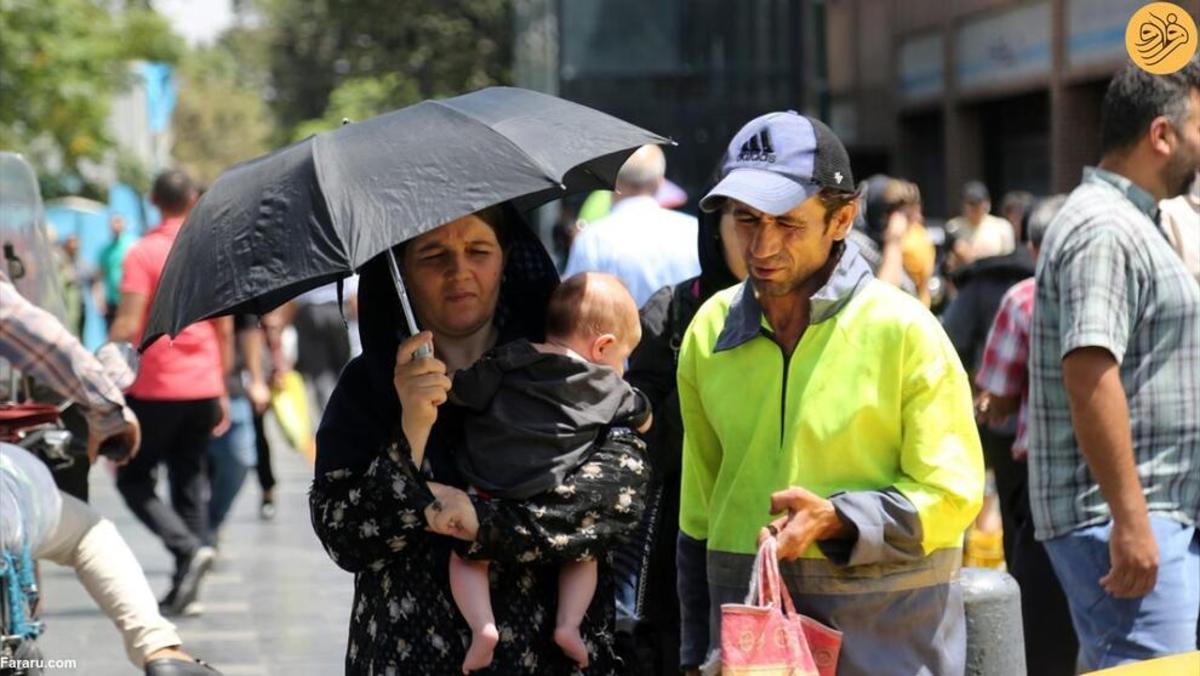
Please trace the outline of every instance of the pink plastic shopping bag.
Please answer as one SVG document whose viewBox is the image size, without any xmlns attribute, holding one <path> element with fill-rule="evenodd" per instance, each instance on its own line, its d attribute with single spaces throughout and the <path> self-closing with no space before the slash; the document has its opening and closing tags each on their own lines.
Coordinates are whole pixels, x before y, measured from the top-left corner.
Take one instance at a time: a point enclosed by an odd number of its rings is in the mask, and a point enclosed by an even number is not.
<svg viewBox="0 0 1200 676">
<path fill-rule="evenodd" d="M 721 608 L 721 673 L 730 676 L 834 676 L 842 636 L 840 632 L 796 612 L 791 595 L 780 576 L 776 539 L 768 538 L 761 546 L 756 556 L 748 595 L 744 604 L 723 604 Z"/>
</svg>

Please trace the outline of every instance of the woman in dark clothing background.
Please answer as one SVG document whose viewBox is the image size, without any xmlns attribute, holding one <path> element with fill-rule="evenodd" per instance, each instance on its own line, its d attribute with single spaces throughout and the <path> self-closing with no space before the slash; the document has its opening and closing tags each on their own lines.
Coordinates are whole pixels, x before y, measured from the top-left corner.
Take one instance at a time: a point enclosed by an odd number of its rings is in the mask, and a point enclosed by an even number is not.
<svg viewBox="0 0 1200 676">
<path fill-rule="evenodd" d="M 676 554 L 683 431 L 676 388 L 676 358 L 682 335 L 701 304 L 716 292 L 740 283 L 746 275 L 731 216 L 722 211 L 699 214 L 698 241 L 701 275 L 655 292 L 641 310 L 643 339 L 631 357 L 626 379 L 650 398 L 656 420 L 646 439 L 653 470 L 644 519 L 635 539 L 617 554 L 618 577 L 634 586 L 636 626 L 623 629 L 618 639 L 623 655 L 630 655 L 637 674 L 677 674 L 680 663 L 680 597 L 686 594 L 707 593 L 707 589 L 676 590 Z M 694 618 L 707 631 L 708 617 Z M 706 556 L 702 550 L 692 555 Z"/>
<path fill-rule="evenodd" d="M 429 430 L 423 471 L 411 465 L 407 434 L 414 433 L 402 414 L 398 389 L 413 401 L 414 384 L 407 358 L 397 368 L 396 357 L 404 331 L 397 297 L 383 261 L 377 258 L 361 270 L 359 294 L 363 354 L 345 367 L 318 431 L 316 473 L 310 496 L 313 527 L 333 561 L 356 576 L 346 667 L 348 673 L 458 674 L 470 638 L 469 629 L 451 601 L 446 564 L 453 540 L 425 530 L 430 518 L 466 505 L 475 518 L 462 520 L 473 554 L 492 560 L 491 585 L 501 640 L 487 674 L 575 674 L 577 669 L 552 642 L 559 567 L 553 562 L 596 547 L 640 520 L 645 483 L 633 470 L 570 480 L 539 505 L 469 496 L 452 456 L 461 432 L 461 410 L 446 402 L 436 407 L 436 423 Z M 432 332 L 435 357 L 427 364 L 467 366 L 495 344 L 518 338 L 542 340 L 546 302 L 558 276 L 541 244 L 513 210 L 507 207 L 451 223 L 410 242 L 401 257 L 417 315 Z M 613 652 L 613 585 L 608 563 L 602 560 L 599 585 L 582 630 L 592 661 L 585 674 L 613 675 L 627 672 Z M 618 429 L 610 432 L 596 453 L 610 456 L 606 466 L 624 467 L 626 458 L 640 458 L 644 445 L 630 432 Z M 446 327 L 466 314 L 464 307 L 481 308 L 481 322 L 465 334 Z M 613 484 L 637 489 L 633 506 L 611 504 Z M 421 338 L 403 343 L 412 351 Z M 484 276 L 481 260 L 494 267 Z M 502 264 L 493 260 L 503 249 Z"/>
</svg>

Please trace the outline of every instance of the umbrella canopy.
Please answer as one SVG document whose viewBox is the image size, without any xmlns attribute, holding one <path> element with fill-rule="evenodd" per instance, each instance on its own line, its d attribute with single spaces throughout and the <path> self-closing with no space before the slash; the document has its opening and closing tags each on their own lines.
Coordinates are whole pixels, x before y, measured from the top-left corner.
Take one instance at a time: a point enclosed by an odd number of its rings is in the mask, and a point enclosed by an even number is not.
<svg viewBox="0 0 1200 676">
<path fill-rule="evenodd" d="M 458 218 L 505 201 L 524 211 L 572 192 L 611 187 L 622 164 L 634 150 L 647 143 L 669 143 L 667 139 L 603 113 L 552 96 L 516 88 L 490 88 L 446 100 L 428 101 L 318 135 L 225 171 L 195 206 L 168 256 L 143 338 L 142 349 L 162 334 L 176 335 L 194 321 L 231 313 L 263 314 L 302 292 L 344 277 L 389 248 Z"/>
</svg>

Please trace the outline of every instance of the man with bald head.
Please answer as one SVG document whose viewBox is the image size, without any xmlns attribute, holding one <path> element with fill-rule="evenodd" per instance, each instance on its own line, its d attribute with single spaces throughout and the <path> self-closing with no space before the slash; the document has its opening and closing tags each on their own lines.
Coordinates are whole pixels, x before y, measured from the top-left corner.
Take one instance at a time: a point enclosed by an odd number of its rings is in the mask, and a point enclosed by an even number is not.
<svg viewBox="0 0 1200 676">
<path fill-rule="evenodd" d="M 570 252 L 564 276 L 569 277 L 581 272 L 605 272 L 614 275 L 628 288 L 639 308 L 659 289 L 699 275 L 700 267 L 696 245 L 698 224 L 694 217 L 660 207 L 654 196 L 665 179 L 666 162 L 661 147 L 647 144 L 631 155 L 618 174 L 612 211 L 583 230 L 575 239 Z"/>
</svg>

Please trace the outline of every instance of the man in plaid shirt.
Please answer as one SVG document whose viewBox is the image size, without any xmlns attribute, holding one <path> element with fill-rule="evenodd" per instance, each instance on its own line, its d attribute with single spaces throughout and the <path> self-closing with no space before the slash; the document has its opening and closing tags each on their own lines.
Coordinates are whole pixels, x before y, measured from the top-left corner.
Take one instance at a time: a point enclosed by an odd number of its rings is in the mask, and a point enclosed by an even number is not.
<svg viewBox="0 0 1200 676">
<path fill-rule="evenodd" d="M 1017 418 L 1016 436 L 1012 449 L 1014 464 L 1007 476 L 1001 476 L 1002 468 L 996 466 L 998 487 L 1007 528 L 1013 523 L 1013 533 L 1005 533 L 1006 559 L 1009 563 L 1009 571 L 1019 582 L 1027 667 L 1032 674 L 1068 674 L 1074 672 L 1078 649 L 1065 595 L 1042 545 L 1035 540 L 1030 511 L 1027 472 L 1028 359 L 1035 292 L 1035 278 L 1031 277 L 1014 285 L 1004 296 L 988 335 L 980 366 L 974 381 L 979 391 L 975 405 L 980 420 L 992 426 L 1003 424 L 1015 414 Z M 1066 200 L 1066 194 L 1041 200 L 1033 209 L 1025 226 L 1030 252 L 1036 261 L 1047 228 Z"/>
<path fill-rule="evenodd" d="M 1067 595 L 1086 670 L 1194 650 L 1200 599 L 1200 386 L 1200 288 L 1159 228 L 1159 202 L 1186 192 L 1200 166 L 1200 66 L 1194 61 L 1175 74 L 1155 76 L 1129 64 L 1110 82 L 1102 107 L 1100 166 L 1089 168 L 1046 233 L 1038 266 L 1030 348 L 1029 493 L 1034 524 Z"/>
<path fill-rule="evenodd" d="M 89 461 L 94 461 L 101 443 L 113 437 L 124 437 L 124 445 L 135 453 L 140 439 L 140 429 L 135 416 L 126 405 L 122 393 L 106 374 L 102 365 L 53 315 L 37 307 L 21 296 L 4 271 L 0 269 L 0 358 L 7 360 L 12 367 L 80 405 L 84 410 L 89 425 L 88 453 Z"/>
</svg>

